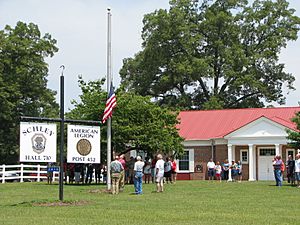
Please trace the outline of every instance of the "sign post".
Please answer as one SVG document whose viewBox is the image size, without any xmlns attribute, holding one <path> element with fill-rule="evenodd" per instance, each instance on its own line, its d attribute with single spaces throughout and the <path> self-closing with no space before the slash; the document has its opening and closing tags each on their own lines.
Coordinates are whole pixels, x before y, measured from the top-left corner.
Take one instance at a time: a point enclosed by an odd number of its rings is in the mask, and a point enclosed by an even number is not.
<svg viewBox="0 0 300 225">
<path fill-rule="evenodd" d="M 59 182 L 59 200 L 62 201 L 63 201 L 63 160 L 64 141 L 64 77 L 63 73 L 65 68 L 63 64 L 61 67 L 62 68 L 62 72 L 60 78 L 60 120 L 61 118 L 60 123 L 60 163 Z"/>
<path fill-rule="evenodd" d="M 20 127 L 20 161 L 41 162 L 56 162 L 56 139 L 57 135 L 56 128 L 56 124 L 40 124 L 28 125 L 28 123 L 21 122 Z M 45 118 L 37 117 L 21 116 L 21 121 L 29 121 L 56 122 L 60 122 L 60 149 L 59 190 L 59 200 L 63 201 L 63 178 L 64 169 L 63 165 L 64 161 L 64 122 L 73 123 L 97 125 L 98 126 L 102 123 L 99 121 L 78 120 L 64 119 L 64 79 L 63 72 L 65 68 L 62 64 L 62 72 L 60 78 L 60 118 Z M 35 136 L 28 135 L 34 131 L 38 131 Z M 28 146 L 32 146 L 36 154 L 32 153 L 32 152 Z M 99 150 L 100 148 L 100 126 L 99 128 Z M 100 161 L 100 152 L 99 155 L 99 159 L 95 159 L 95 163 Z M 50 142 L 52 147 L 48 151 L 49 143 Z M 49 155 L 40 155 L 44 152 Z M 25 138 L 26 135 L 31 138 Z"/>
</svg>

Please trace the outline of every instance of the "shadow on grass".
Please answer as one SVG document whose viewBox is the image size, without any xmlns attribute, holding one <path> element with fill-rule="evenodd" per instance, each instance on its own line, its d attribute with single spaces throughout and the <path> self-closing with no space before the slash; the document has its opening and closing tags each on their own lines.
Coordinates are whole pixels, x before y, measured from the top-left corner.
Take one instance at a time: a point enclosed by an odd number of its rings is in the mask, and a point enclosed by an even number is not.
<svg viewBox="0 0 300 225">
<path fill-rule="evenodd" d="M 34 200 L 32 201 L 22 202 L 14 204 L 12 204 L 9 206 L 17 207 L 19 206 L 32 207 L 38 206 L 43 207 L 63 206 L 79 206 L 90 205 L 91 203 L 90 201 L 82 200 L 69 200 L 61 201 L 55 200 L 51 201 L 47 200 L 37 200 L 39 201 Z"/>
<path fill-rule="evenodd" d="M 97 184 L 95 183 L 87 184 L 83 183 L 85 184 L 80 183 L 78 184 L 72 183 L 74 184 L 69 183 L 71 184 L 67 183 L 67 184 L 65 183 L 62 185 L 67 186 L 99 186 L 103 187 L 107 185 L 108 184 L 102 183 L 98 183 Z M 51 184 L 43 183 L 43 185 L 55 186 L 58 186 L 59 184 L 60 183 L 56 183 L 56 182 Z"/>
</svg>

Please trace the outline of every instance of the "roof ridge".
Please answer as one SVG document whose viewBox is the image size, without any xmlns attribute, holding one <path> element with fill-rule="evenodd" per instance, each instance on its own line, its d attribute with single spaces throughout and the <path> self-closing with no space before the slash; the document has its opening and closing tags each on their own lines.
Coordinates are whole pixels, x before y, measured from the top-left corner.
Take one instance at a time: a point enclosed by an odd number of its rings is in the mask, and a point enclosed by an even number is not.
<svg viewBox="0 0 300 225">
<path fill-rule="evenodd" d="M 252 110 L 269 110 L 274 109 L 272 110 L 277 109 L 294 109 L 292 108 L 299 109 L 300 111 L 300 106 L 283 106 L 285 107 L 280 107 L 264 108 L 242 108 L 226 109 L 219 109 L 203 110 L 182 110 L 179 112 L 200 112 L 198 111 L 205 112 L 210 112 L 215 111 L 213 112 L 220 111 L 235 111 Z"/>
</svg>

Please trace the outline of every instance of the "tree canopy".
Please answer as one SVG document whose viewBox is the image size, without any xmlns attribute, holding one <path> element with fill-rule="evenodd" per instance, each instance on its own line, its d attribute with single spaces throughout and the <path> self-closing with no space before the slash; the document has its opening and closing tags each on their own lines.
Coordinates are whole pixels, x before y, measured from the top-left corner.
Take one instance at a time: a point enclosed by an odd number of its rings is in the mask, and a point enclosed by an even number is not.
<svg viewBox="0 0 300 225">
<path fill-rule="evenodd" d="M 300 132 L 295 131 L 287 130 L 288 133 L 289 145 L 297 149 L 300 149 Z M 297 112 L 295 115 L 295 117 L 291 120 L 296 124 L 296 128 L 300 131 L 300 112 Z"/>
<path fill-rule="evenodd" d="M 177 154 L 183 152 L 182 139 L 179 135 L 176 126 L 179 121 L 177 119 L 177 113 L 160 107 L 151 101 L 149 96 L 140 96 L 120 89 L 116 91 L 117 101 L 117 106 L 114 110 L 112 120 L 112 145 L 114 150 L 118 153 L 124 153 L 130 150 L 143 150 L 150 154 L 158 152 L 168 153 L 173 151 Z M 100 121 L 104 110 L 107 94 L 102 88 L 105 80 L 99 80 L 86 82 L 79 76 L 79 85 L 82 91 L 80 98 L 80 102 L 73 101 L 75 108 L 68 113 L 66 117 L 74 119 L 96 120 Z M 101 131 L 101 137 L 102 143 L 106 144 L 106 133 L 107 125 L 103 123 Z M 103 145 L 103 149 L 105 149 L 105 145 Z"/>
<path fill-rule="evenodd" d="M 30 116 L 58 116 L 58 105 L 55 101 L 55 92 L 47 88 L 48 65 L 45 61 L 45 57 L 52 57 L 58 50 L 56 46 L 56 41 L 48 34 L 42 36 L 37 25 L 31 23 L 27 24 L 19 21 L 14 28 L 7 25 L 4 30 L 0 30 L 0 104 L 1 108 L 0 113 L 0 161 L 3 162 L 17 161 L 18 144 L 19 136 L 18 128 L 19 124 L 19 117 L 23 115 Z"/>
<path fill-rule="evenodd" d="M 205 0 L 201 1 L 179 0 L 170 0 L 170 10 L 161 9 L 144 16 L 143 22 L 144 26 L 142 31 L 143 49 L 132 58 L 125 58 L 120 72 L 123 86 L 126 90 L 130 90 L 141 95 L 149 95 L 155 98 L 159 104 L 175 108 L 193 108 L 204 109 L 250 107 L 263 107 L 265 103 L 275 101 L 282 104 L 286 101 L 282 91 L 283 84 L 289 89 L 293 89 L 294 77 L 284 70 L 285 65 L 279 62 L 279 54 L 282 48 L 286 47 L 288 41 L 296 40 L 300 22 L 300 18 L 294 15 L 295 10 L 290 8 L 288 1 L 284 0 L 273 1 L 269 0 L 255 0 L 250 4 L 245 0 Z"/>
</svg>

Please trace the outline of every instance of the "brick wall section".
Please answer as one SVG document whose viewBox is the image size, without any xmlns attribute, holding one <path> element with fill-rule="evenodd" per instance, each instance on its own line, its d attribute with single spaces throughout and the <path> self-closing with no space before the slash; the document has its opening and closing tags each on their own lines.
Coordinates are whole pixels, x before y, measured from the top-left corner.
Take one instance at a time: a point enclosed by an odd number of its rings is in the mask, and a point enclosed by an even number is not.
<svg viewBox="0 0 300 225">
<path fill-rule="evenodd" d="M 247 149 L 248 151 L 248 161 L 249 159 L 249 151 L 248 146 L 235 146 L 235 160 L 237 161 L 241 161 L 240 155 L 240 151 L 243 150 Z M 243 164 L 242 165 L 242 179 L 244 180 L 248 180 L 249 178 L 249 164 L 245 164 L 247 163 Z"/>
<path fill-rule="evenodd" d="M 228 149 L 227 145 L 216 145 L 215 148 L 216 148 L 215 155 L 215 159 L 216 163 L 218 160 L 220 163 L 224 162 L 225 159 L 228 159 Z"/>
<path fill-rule="evenodd" d="M 203 165 L 203 173 L 199 173 L 195 172 L 195 173 L 191 175 L 191 179 L 204 179 L 202 178 L 208 179 L 207 174 L 206 167 L 206 163 L 208 162 L 212 155 L 212 151 L 211 146 L 199 146 L 197 147 L 193 147 L 195 156 L 194 155 L 195 166 L 201 164 Z M 228 158 L 228 149 L 227 145 L 216 145 L 214 148 L 214 156 L 215 162 L 219 161 L 221 163 L 225 162 L 223 161 Z M 248 146 L 235 146 L 235 161 L 240 160 L 240 150 L 243 149 L 248 149 Z M 248 180 L 249 178 L 249 168 L 248 164 L 244 164 L 243 167 L 243 180 Z"/>
<path fill-rule="evenodd" d="M 195 171 L 195 173 L 191 174 L 191 175 L 190 179 L 195 180 L 201 180 L 208 179 L 207 174 L 207 170 L 206 165 L 209 160 L 212 156 L 212 150 L 211 146 L 196 146 L 198 147 L 194 147 L 194 163 L 195 167 L 199 165 L 203 166 L 202 167 L 202 171 Z"/>
<path fill-rule="evenodd" d="M 195 165 L 196 163 L 197 162 L 208 162 L 209 160 L 212 156 L 212 151 L 211 146 L 202 146 L 198 147 L 195 147 L 194 150 L 194 155 Z"/>
<path fill-rule="evenodd" d="M 208 162 L 212 155 L 212 151 L 211 146 L 200 146 L 196 147 L 190 147 L 194 149 L 194 156 L 195 166 L 201 164 L 202 162 L 203 166 L 203 173 L 199 173 L 195 172 L 194 174 L 191 174 L 191 179 L 204 179 L 202 178 L 208 179 L 207 174 L 206 167 L 206 163 Z M 221 163 L 225 162 L 223 161 L 228 158 L 228 149 L 227 145 L 216 145 L 214 149 L 214 154 L 215 162 L 219 161 Z M 240 150 L 243 149 L 248 149 L 248 146 L 235 146 L 235 161 L 240 160 Z M 243 168 L 243 180 L 248 180 L 249 178 L 249 168 L 248 164 L 244 164 L 242 168 Z"/>
</svg>

